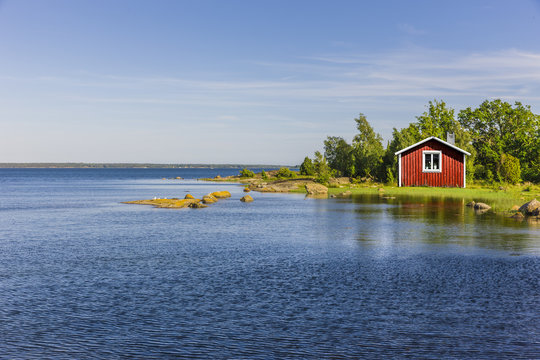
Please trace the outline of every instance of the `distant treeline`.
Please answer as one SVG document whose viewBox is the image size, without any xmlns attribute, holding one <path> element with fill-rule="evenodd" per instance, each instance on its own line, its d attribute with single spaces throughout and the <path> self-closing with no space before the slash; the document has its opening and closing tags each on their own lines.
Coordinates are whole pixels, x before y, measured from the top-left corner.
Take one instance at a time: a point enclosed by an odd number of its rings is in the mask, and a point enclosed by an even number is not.
<svg viewBox="0 0 540 360">
<path fill-rule="evenodd" d="M 358 131 L 350 145 L 341 137 L 329 136 L 324 142 L 324 154 L 317 151 L 313 160 L 307 156 L 301 166 L 301 173 L 308 175 L 316 175 L 320 182 L 326 182 L 329 176 L 344 176 L 369 179 L 395 184 L 397 177 L 397 158 L 394 153 L 431 136 L 446 140 L 446 133 L 455 133 L 455 145 L 471 153 L 466 162 L 466 172 L 468 181 L 473 180 L 514 183 L 525 181 L 540 183 L 540 116 L 533 113 L 528 105 L 522 105 L 519 101 L 512 105 L 498 99 L 490 101 L 486 100 L 476 109 L 469 108 L 459 111 L 458 115 L 441 100 L 430 101 L 426 111 L 407 127 L 400 129 L 393 128 L 392 138 L 385 148 L 382 143 L 382 137 L 374 131 L 364 115 L 360 114 L 355 120 Z"/>
<path fill-rule="evenodd" d="M 0 168 L 264 168 L 271 169 L 275 168 L 278 169 L 284 165 L 256 165 L 234 164 L 161 164 L 139 163 L 0 163 Z"/>
</svg>

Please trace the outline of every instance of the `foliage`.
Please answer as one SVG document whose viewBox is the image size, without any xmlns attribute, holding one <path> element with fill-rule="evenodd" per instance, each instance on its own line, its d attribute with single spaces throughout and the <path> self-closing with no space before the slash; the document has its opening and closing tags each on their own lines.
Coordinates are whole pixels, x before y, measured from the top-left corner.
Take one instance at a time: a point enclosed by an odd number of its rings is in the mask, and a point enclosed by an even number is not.
<svg viewBox="0 0 540 360">
<path fill-rule="evenodd" d="M 264 171 L 266 170 L 262 170 L 261 173 L 261 175 L 262 179 L 266 179 L 264 180 L 268 179 L 268 176 L 266 172 Z"/>
<path fill-rule="evenodd" d="M 241 170 L 239 174 L 241 178 L 251 178 L 255 176 L 254 172 L 246 168 L 245 168 Z"/>
<path fill-rule="evenodd" d="M 355 172 L 355 176 L 380 178 L 382 166 L 382 160 L 384 152 L 382 142 L 382 138 L 379 134 L 375 133 L 364 114 L 360 113 L 358 118 L 355 119 L 359 133 L 353 138 Z"/>
<path fill-rule="evenodd" d="M 299 171 L 301 175 L 304 175 L 311 176 L 315 175 L 315 169 L 312 160 L 308 157 L 306 156 L 300 167 Z"/>
<path fill-rule="evenodd" d="M 504 178 L 500 172 L 500 166 L 503 154 L 511 155 L 519 160 L 521 166 L 524 170 L 524 180 L 533 180 L 536 172 L 528 170 L 535 167 L 540 157 L 540 117 L 532 113 L 529 106 L 523 106 L 520 102 L 516 102 L 513 106 L 498 99 L 491 101 L 486 100 L 476 109 L 467 108 L 461 111 L 458 116 L 461 124 L 471 135 L 472 145 L 477 153 L 476 162 L 480 167 L 477 175 L 488 174 L 488 170 L 493 174 L 495 179 Z"/>
<path fill-rule="evenodd" d="M 324 142 L 325 151 L 324 155 L 327 160 L 330 167 L 335 170 L 341 175 L 350 177 L 355 175 L 355 163 L 354 148 L 341 137 L 333 137 L 329 136 Z"/>
<path fill-rule="evenodd" d="M 285 167 L 281 167 L 276 174 L 277 179 L 292 178 L 296 177 L 296 173 Z"/>
<path fill-rule="evenodd" d="M 314 163 L 315 173 L 316 177 L 314 180 L 322 184 L 327 184 L 331 176 L 331 170 L 325 157 L 318 151 L 315 151 L 315 158 L 313 162 Z"/>
<path fill-rule="evenodd" d="M 500 173 L 502 180 L 511 184 L 515 184 L 521 181 L 521 171 L 520 164 L 519 160 L 511 155 L 507 154 L 502 154 L 501 157 L 500 169 Z"/>
<path fill-rule="evenodd" d="M 460 111 L 456 120 L 454 109 L 448 107 L 444 101 L 435 99 L 429 102 L 425 111 L 406 127 L 401 129 L 393 129 L 392 138 L 384 150 L 381 136 L 375 132 L 362 112 L 355 120 L 358 131 L 350 145 L 341 137 L 329 136 L 324 142 L 324 156 L 318 153 L 314 162 L 315 174 L 319 177 L 323 174 L 330 174 L 330 170 L 321 170 L 325 165 L 339 174 L 351 177 L 364 177 L 389 183 L 395 182 L 398 176 L 396 152 L 431 136 L 446 140 L 447 134 L 452 132 L 455 136 L 455 145 L 471 154 L 466 161 L 467 181 L 470 185 L 472 179 L 479 179 L 491 183 L 495 181 L 506 181 L 512 183 L 519 181 L 521 177 L 526 181 L 540 182 L 540 116 L 534 114 L 529 107 L 517 102 L 513 106 L 500 100 L 485 101 L 476 109 L 468 108 Z"/>
</svg>

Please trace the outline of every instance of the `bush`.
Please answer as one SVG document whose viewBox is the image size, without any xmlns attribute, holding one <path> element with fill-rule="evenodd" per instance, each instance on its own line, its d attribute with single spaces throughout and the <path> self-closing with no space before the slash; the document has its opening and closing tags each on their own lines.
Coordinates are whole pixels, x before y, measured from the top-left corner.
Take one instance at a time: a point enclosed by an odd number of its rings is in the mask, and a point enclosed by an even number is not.
<svg viewBox="0 0 540 360">
<path fill-rule="evenodd" d="M 308 157 L 306 156 L 303 162 L 300 166 L 300 174 L 310 176 L 315 175 L 315 169 L 312 160 Z"/>
<path fill-rule="evenodd" d="M 263 179 L 267 180 L 268 178 L 268 176 L 266 172 L 264 171 L 266 170 L 262 170 L 261 175 L 262 179 Z"/>
<path fill-rule="evenodd" d="M 501 180 L 505 181 L 511 184 L 515 184 L 521 181 L 521 171 L 519 159 L 516 158 L 511 155 L 506 154 L 502 154 L 501 159 L 500 166 L 500 170 Z"/>
<path fill-rule="evenodd" d="M 246 168 L 245 168 L 241 170 L 239 175 L 243 178 L 251 178 L 255 176 L 254 172 Z"/>
<path fill-rule="evenodd" d="M 283 168 L 280 168 L 276 175 L 277 178 L 280 179 L 288 178 L 292 178 L 296 177 L 296 173 L 285 167 L 281 167 Z"/>
</svg>

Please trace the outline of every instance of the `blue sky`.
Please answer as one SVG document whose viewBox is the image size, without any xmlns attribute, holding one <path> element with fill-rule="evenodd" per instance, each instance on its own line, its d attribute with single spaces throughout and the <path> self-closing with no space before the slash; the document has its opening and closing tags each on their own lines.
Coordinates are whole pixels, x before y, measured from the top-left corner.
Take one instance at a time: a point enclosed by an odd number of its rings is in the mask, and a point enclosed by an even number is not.
<svg viewBox="0 0 540 360">
<path fill-rule="evenodd" d="M 0 162 L 108 162 L 297 164 L 318 149 L 328 134 L 351 140 L 355 133 L 354 119 L 362 111 L 373 126 L 387 141 L 393 129 L 405 127 L 426 109 L 429 100 L 441 99 L 456 110 L 478 106 L 483 100 L 496 98 L 531 105 L 533 112 L 540 113 L 540 1 L 206 1 L 0 0 Z"/>
</svg>

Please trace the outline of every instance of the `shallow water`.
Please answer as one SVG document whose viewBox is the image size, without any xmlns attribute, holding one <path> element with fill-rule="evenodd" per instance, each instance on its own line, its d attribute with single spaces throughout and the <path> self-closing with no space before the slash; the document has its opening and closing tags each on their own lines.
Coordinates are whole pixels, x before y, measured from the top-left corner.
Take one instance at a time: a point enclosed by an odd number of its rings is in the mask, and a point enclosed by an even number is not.
<svg viewBox="0 0 540 360">
<path fill-rule="evenodd" d="M 0 358 L 8 358 L 348 358 L 509 358 L 540 358 L 540 227 L 487 214 L 477 216 L 458 200 L 383 199 L 377 196 L 361 196 L 350 199 L 306 200 L 302 194 L 253 194 L 254 203 L 241 203 L 242 187 L 235 184 L 198 182 L 196 178 L 237 173 L 238 169 L 0 169 Z M 157 197 L 182 197 L 189 192 L 198 197 L 215 190 L 229 190 L 233 196 L 205 209 L 157 209 L 145 206 L 120 204 L 121 201 Z M 160 180 L 182 175 L 187 180 Z"/>
</svg>

